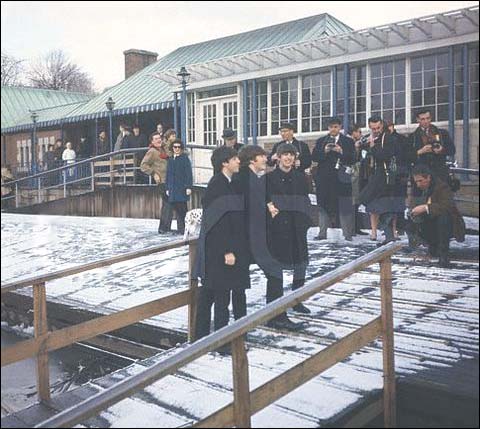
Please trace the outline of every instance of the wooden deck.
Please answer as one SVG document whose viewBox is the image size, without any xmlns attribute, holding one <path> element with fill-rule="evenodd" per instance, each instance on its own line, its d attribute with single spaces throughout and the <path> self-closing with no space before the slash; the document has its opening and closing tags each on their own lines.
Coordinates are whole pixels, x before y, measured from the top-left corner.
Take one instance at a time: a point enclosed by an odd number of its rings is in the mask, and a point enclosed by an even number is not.
<svg viewBox="0 0 480 429">
<path fill-rule="evenodd" d="M 444 270 L 423 262 L 415 266 L 411 255 L 401 253 L 393 261 L 393 283 L 396 371 L 400 386 L 407 386 L 410 392 L 422 387 L 478 402 L 479 307 L 478 264 L 478 249 L 459 248 L 454 250 L 456 259 L 453 269 Z M 251 386 L 252 390 L 351 332 L 380 314 L 380 291 L 378 287 L 378 269 L 372 267 L 313 297 L 305 303 L 313 312 L 308 316 L 291 315 L 294 320 L 305 322 L 305 328 L 299 333 L 281 332 L 267 328 L 257 329 L 247 336 Z M 360 426 L 382 411 L 382 352 L 380 343 L 376 341 L 252 417 L 254 427 L 308 427 L 331 426 Z M 231 358 L 212 353 L 197 360 L 173 375 L 160 380 L 140 393 L 109 408 L 95 418 L 85 422 L 85 426 L 116 427 L 175 427 L 190 426 L 232 401 Z M 2 427 L 29 427 L 113 384 L 176 352 L 172 349 L 91 382 L 84 386 L 53 397 L 48 405 L 36 405 L 2 419 Z M 263 306 L 262 298 L 249 303 L 249 313 Z M 342 250 L 340 246 L 334 251 L 340 254 Z"/>
</svg>

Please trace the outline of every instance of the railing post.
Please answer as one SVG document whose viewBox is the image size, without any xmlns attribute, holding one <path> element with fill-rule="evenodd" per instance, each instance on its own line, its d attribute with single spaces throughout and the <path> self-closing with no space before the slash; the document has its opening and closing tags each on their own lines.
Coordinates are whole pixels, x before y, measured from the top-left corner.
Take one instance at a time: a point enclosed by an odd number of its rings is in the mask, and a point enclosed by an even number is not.
<svg viewBox="0 0 480 429">
<path fill-rule="evenodd" d="M 126 155 L 127 154 L 123 153 L 123 166 L 124 178 L 123 183 L 124 181 L 124 185 L 126 185 L 126 176 L 127 178 L 126 173 Z"/>
<path fill-rule="evenodd" d="M 251 428 L 251 410 L 250 399 L 249 376 L 248 360 L 244 342 L 244 337 L 242 336 L 232 341 L 232 359 L 233 379 L 234 401 L 234 417 L 235 427 L 240 428 Z"/>
<path fill-rule="evenodd" d="M 114 158 L 111 154 L 110 159 L 110 186 L 113 187 L 114 185 L 114 180 L 115 182 L 114 176 L 115 172 L 114 167 Z"/>
<path fill-rule="evenodd" d="M 389 428 L 396 427 L 396 387 L 395 374 L 394 351 L 394 338 L 393 315 L 392 292 L 392 269 L 391 258 L 387 257 L 380 262 L 381 292 L 382 327 L 383 365 L 384 389 L 384 427 Z"/>
<path fill-rule="evenodd" d="M 197 301 L 198 289 L 198 280 L 194 278 L 193 274 L 196 258 L 198 241 L 194 241 L 189 243 L 189 286 L 191 293 L 190 298 L 191 296 L 190 302 L 188 308 L 188 338 L 189 342 L 192 342 L 195 336 L 196 326 Z"/>
<path fill-rule="evenodd" d="M 63 169 L 62 173 L 63 183 L 64 194 L 64 198 L 66 198 L 67 194 L 67 186 L 66 181 L 67 169 Z"/>
<path fill-rule="evenodd" d="M 34 311 L 34 326 L 35 338 L 46 337 L 48 330 L 45 283 L 41 283 L 33 285 Z M 48 359 L 48 352 L 42 350 L 45 348 L 42 346 L 37 356 L 37 388 L 38 396 L 40 401 L 46 401 L 50 400 L 49 368 Z"/>
<path fill-rule="evenodd" d="M 90 162 L 91 178 L 91 191 L 94 191 L 95 189 L 95 179 L 94 162 L 92 161 Z"/>
<path fill-rule="evenodd" d="M 37 180 L 37 201 L 39 205 L 41 202 L 41 177 L 38 177 Z"/>
<path fill-rule="evenodd" d="M 19 190 L 18 183 L 19 182 L 15 183 L 15 208 L 18 208 L 19 206 Z"/>
</svg>

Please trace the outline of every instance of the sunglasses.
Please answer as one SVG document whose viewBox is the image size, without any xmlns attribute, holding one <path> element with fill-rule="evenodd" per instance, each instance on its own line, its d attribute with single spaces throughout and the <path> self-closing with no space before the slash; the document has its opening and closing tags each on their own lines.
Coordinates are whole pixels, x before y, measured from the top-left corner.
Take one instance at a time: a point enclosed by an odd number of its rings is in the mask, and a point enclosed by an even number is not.
<svg viewBox="0 0 480 429">
<path fill-rule="evenodd" d="M 183 147 L 179 145 L 174 145 L 173 148 L 176 149 L 180 149 Z"/>
</svg>

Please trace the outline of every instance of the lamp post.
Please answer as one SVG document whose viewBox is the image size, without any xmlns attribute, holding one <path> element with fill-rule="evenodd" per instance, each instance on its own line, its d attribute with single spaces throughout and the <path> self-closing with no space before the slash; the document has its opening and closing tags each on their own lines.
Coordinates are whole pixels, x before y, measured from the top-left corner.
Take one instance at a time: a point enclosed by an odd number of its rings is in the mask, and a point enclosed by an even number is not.
<svg viewBox="0 0 480 429">
<path fill-rule="evenodd" d="M 182 87 L 181 108 L 181 137 L 182 141 L 185 146 L 187 142 L 186 127 L 186 89 L 190 76 L 190 74 L 183 65 L 180 70 L 177 74 L 178 78 Z"/>
<path fill-rule="evenodd" d="M 31 166 L 32 174 L 36 174 L 36 169 L 37 171 L 36 164 L 36 126 L 38 117 L 38 113 L 35 111 L 31 111 L 31 118 L 33 125 L 32 139 L 31 156 Z"/>
<path fill-rule="evenodd" d="M 109 112 L 109 132 L 110 148 L 110 152 L 114 151 L 113 150 L 113 139 L 112 120 L 112 112 L 114 108 L 115 104 L 114 100 L 110 97 L 109 97 L 105 104 Z"/>
</svg>

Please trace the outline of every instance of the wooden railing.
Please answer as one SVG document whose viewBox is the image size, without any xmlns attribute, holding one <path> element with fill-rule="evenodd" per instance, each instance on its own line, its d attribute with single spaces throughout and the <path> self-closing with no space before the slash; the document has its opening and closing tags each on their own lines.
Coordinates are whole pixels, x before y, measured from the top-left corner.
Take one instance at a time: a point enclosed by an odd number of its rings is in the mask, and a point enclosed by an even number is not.
<svg viewBox="0 0 480 429">
<path fill-rule="evenodd" d="M 403 245 L 396 243 L 390 243 L 331 272 L 309 282 L 303 287 L 269 304 L 263 309 L 242 318 L 212 334 L 190 345 L 169 358 L 144 370 L 93 396 L 41 423 L 36 427 L 70 427 L 96 415 L 103 410 L 177 370 L 198 358 L 228 343 L 232 345 L 233 402 L 193 426 L 198 427 L 251 427 L 251 416 L 365 346 L 377 338 L 382 336 L 384 389 L 383 402 L 385 427 L 394 427 L 396 420 L 396 391 L 395 384 L 391 257 Z M 301 363 L 250 392 L 248 361 L 244 341 L 245 334 L 297 304 L 375 263 L 380 263 L 381 315 L 370 322 Z M 53 279 L 188 244 L 190 245 L 190 268 L 195 256 L 195 242 L 178 241 L 161 246 L 62 271 L 54 274 L 2 286 L 2 293 L 34 284 L 35 319 L 35 338 L 2 350 L 2 366 L 32 356 L 37 356 L 39 378 L 38 382 L 40 399 L 45 400 L 49 399 L 48 378 L 48 351 L 113 330 L 184 305 L 189 305 L 189 325 L 190 339 L 194 329 L 197 284 L 189 275 L 190 289 L 126 310 L 54 332 L 48 332 L 46 326 L 45 282 Z"/>
</svg>

